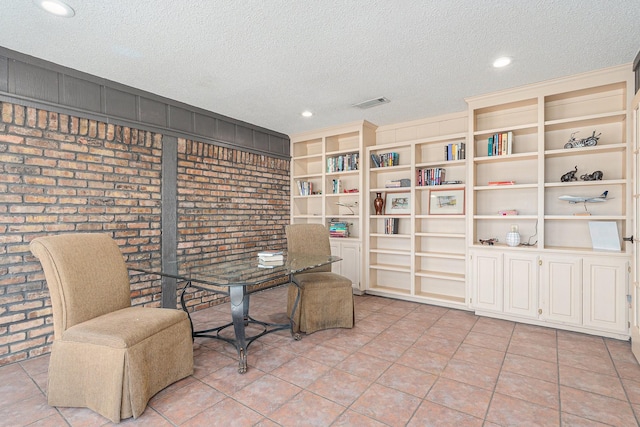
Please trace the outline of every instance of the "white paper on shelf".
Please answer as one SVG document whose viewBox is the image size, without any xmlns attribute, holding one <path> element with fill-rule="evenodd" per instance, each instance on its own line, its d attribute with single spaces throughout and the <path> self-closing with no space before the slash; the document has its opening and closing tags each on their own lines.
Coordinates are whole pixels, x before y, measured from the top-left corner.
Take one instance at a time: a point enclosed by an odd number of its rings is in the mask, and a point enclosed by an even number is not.
<svg viewBox="0 0 640 427">
<path fill-rule="evenodd" d="M 621 249 L 620 241 L 616 222 L 610 221 L 590 221 L 589 224 L 593 250 L 620 251 Z"/>
</svg>

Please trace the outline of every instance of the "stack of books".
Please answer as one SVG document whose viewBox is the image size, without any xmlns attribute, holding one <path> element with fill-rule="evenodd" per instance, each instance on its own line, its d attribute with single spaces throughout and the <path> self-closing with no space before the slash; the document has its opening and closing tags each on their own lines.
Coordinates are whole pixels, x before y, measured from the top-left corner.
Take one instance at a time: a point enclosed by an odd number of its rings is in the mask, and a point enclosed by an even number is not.
<svg viewBox="0 0 640 427">
<path fill-rule="evenodd" d="M 274 251 L 269 250 L 263 251 L 258 253 L 258 266 L 262 268 L 273 268 L 277 266 L 280 266 L 284 264 L 284 256 L 282 251 Z"/>
<path fill-rule="evenodd" d="M 332 221 L 329 225 L 329 229 L 330 237 L 343 238 L 349 237 L 349 233 L 348 224 L 345 222 L 338 222 Z"/>
<path fill-rule="evenodd" d="M 389 180 L 385 181 L 385 188 L 392 188 L 409 187 L 411 184 L 409 179 L 399 179 L 395 180 Z"/>
</svg>

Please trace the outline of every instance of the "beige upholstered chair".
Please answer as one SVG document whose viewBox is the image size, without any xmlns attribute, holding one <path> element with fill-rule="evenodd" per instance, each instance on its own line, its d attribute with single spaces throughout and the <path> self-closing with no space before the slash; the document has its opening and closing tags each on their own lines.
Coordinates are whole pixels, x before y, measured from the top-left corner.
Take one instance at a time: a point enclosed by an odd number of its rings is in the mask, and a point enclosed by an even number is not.
<svg viewBox="0 0 640 427">
<path fill-rule="evenodd" d="M 343 276 L 331 272 L 331 265 L 326 265 L 295 275 L 295 281 L 299 284 L 301 292 L 299 304 L 293 316 L 295 332 L 311 333 L 319 330 L 333 328 L 352 328 L 354 324 L 354 301 L 351 281 Z M 286 226 L 287 249 L 290 254 L 297 253 L 331 255 L 328 229 L 320 224 L 294 224 Z M 287 313 L 291 313 L 297 293 L 296 285 L 290 284 L 288 291 Z"/>
<path fill-rule="evenodd" d="M 30 245 L 31 251 L 41 261 L 51 298 L 53 314 L 54 340 L 51 352 L 48 379 L 48 403 L 52 406 L 89 408 L 116 423 L 124 418 L 137 417 L 143 413 L 150 398 L 160 390 L 193 373 L 193 347 L 189 320 L 185 312 L 175 309 L 131 307 L 131 294 L 128 272 L 121 253 L 115 241 L 105 234 L 78 233 L 35 238 Z"/>
</svg>

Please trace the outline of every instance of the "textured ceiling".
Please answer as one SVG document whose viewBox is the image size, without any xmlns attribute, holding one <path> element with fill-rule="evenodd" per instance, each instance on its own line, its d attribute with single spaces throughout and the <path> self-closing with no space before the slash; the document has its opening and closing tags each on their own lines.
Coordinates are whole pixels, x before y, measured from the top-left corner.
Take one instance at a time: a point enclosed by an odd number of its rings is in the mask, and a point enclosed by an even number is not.
<svg viewBox="0 0 640 427">
<path fill-rule="evenodd" d="M 50 16 L 27 0 L 3 0 L 0 9 L 0 45 L 4 47 L 276 131 L 289 134 L 365 119 L 382 126 L 466 109 L 463 98 L 586 71 L 632 62 L 640 48 L 640 5 L 638 0 L 500 0 L 241 0 L 66 0 L 77 11 L 73 19 Z M 392 102 L 363 111 L 350 105 L 382 96 L 389 98 Z M 491 61 L 502 54 L 515 58 L 506 69 L 492 69 Z M 309 108 L 315 116 L 305 119 L 299 114 Z"/>
</svg>

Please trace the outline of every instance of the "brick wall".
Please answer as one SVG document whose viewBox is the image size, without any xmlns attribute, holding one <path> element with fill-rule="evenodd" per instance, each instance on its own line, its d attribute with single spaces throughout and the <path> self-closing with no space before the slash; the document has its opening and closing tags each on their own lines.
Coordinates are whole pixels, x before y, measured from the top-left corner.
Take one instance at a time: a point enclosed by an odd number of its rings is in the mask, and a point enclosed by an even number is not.
<svg viewBox="0 0 640 427">
<path fill-rule="evenodd" d="M 281 249 L 285 247 L 284 226 L 289 223 L 289 161 L 189 140 L 178 139 L 178 176 L 177 180 L 178 200 L 178 254 L 197 257 L 205 252 L 213 260 L 233 259 L 246 253 L 264 249 Z M 211 306 L 220 296 L 190 290 L 187 306 L 199 309 Z"/>
<path fill-rule="evenodd" d="M 78 231 L 107 232 L 116 240 L 126 257 L 146 256 L 159 257 L 161 238 L 161 182 L 162 134 L 155 133 L 8 103 L 1 103 L 0 133 L 0 366 L 49 352 L 53 336 L 50 300 L 39 262 L 30 254 L 28 243 L 37 236 Z M 288 190 L 289 162 L 198 142 L 179 140 L 178 214 L 179 250 L 206 251 L 228 254 L 263 245 L 282 245 L 284 237 L 283 226 L 288 220 Z M 139 274 L 132 277 L 132 304 L 160 306 L 161 282 Z M 189 304 L 195 310 L 218 302 L 209 296 L 192 294 Z"/>
</svg>

